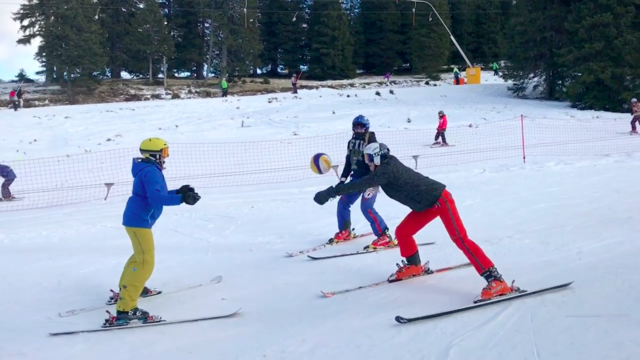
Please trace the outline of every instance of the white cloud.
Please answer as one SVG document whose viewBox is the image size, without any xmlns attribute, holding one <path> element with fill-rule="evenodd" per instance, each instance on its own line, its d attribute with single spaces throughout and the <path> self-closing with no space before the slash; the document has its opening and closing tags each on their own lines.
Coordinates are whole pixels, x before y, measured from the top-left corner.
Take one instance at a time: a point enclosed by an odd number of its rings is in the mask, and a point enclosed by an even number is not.
<svg viewBox="0 0 640 360">
<path fill-rule="evenodd" d="M 11 1 L 0 5 L 0 79 L 7 80 L 14 79 L 21 68 L 24 68 L 28 75 L 35 78 L 35 72 L 41 69 L 38 62 L 33 59 L 39 42 L 35 41 L 29 46 L 17 45 L 16 42 L 20 36 L 19 29 L 19 23 L 12 21 L 12 13 L 18 10 L 20 4 L 25 1 L 19 0 L 9 0 Z"/>
</svg>

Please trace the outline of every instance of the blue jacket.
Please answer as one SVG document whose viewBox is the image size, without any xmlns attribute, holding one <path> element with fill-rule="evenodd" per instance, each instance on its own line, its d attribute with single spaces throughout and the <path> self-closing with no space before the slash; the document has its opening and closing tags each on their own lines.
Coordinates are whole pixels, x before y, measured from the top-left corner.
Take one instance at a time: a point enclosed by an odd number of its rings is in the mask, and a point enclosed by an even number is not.
<svg viewBox="0 0 640 360">
<path fill-rule="evenodd" d="M 176 194 L 176 190 L 168 191 L 166 183 L 160 167 L 156 163 L 139 158 L 134 158 L 131 171 L 134 178 L 132 196 L 128 199 L 123 216 L 123 225 L 127 227 L 146 228 L 151 228 L 162 213 L 164 206 L 175 206 L 181 204 L 182 195 Z"/>
</svg>

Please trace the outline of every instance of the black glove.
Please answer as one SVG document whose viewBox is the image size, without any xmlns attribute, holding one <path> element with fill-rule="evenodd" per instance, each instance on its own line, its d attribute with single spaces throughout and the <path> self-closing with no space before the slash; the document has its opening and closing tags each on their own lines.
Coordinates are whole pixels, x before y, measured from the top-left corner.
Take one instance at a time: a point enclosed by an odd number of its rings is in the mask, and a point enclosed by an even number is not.
<svg viewBox="0 0 640 360">
<path fill-rule="evenodd" d="M 315 202 L 320 205 L 323 205 L 331 199 L 337 196 L 335 190 L 336 189 L 332 186 L 328 188 L 315 194 L 314 199 Z"/>
<path fill-rule="evenodd" d="M 180 194 L 180 195 L 188 193 L 194 193 L 195 191 L 195 189 L 189 185 L 182 185 L 177 191 L 176 189 L 176 194 Z"/>
<path fill-rule="evenodd" d="M 201 197 L 197 193 L 193 192 L 182 193 L 182 202 L 187 204 L 190 205 L 194 205 L 199 201 Z"/>
</svg>

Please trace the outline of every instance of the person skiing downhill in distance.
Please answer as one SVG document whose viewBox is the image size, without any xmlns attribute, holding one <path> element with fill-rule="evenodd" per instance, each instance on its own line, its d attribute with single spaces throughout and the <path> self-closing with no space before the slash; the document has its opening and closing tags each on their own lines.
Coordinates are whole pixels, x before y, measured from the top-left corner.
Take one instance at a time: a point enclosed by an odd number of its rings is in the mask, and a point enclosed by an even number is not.
<svg viewBox="0 0 640 360">
<path fill-rule="evenodd" d="M 636 126 L 636 122 L 640 124 L 640 102 L 639 104 L 637 100 L 638 99 L 634 98 L 631 100 L 632 108 L 632 113 L 633 117 L 631 121 L 631 134 L 637 134 L 638 132 Z"/>
<path fill-rule="evenodd" d="M 468 259 L 480 275 L 486 280 L 487 284 L 481 291 L 480 297 L 484 300 L 511 293 L 513 289 L 504 280 L 492 262 L 478 245 L 469 238 L 459 215 L 453 198 L 444 184 L 423 175 L 406 166 L 393 156 L 385 144 L 373 143 L 367 146 L 364 151 L 366 161 L 372 171 L 369 175 L 349 183 L 330 187 L 317 193 L 313 198 L 316 203 L 323 205 L 330 199 L 343 194 L 360 191 L 379 185 L 390 198 L 410 208 L 412 210 L 398 226 L 395 233 L 403 260 L 403 266 L 397 265 L 398 269 L 388 280 L 404 280 L 430 271 L 421 262 L 414 235 L 438 216 L 452 240 Z"/>
<path fill-rule="evenodd" d="M 439 120 L 437 130 L 434 141 L 435 142 L 431 145 L 436 145 L 440 144 L 440 143 L 439 139 L 442 138 L 442 145 L 444 146 L 448 146 L 448 144 L 446 140 L 445 133 L 447 129 L 448 123 L 447 117 L 443 111 L 442 110 L 438 112 L 438 114 Z"/>
<path fill-rule="evenodd" d="M 154 252 L 154 239 L 151 229 L 162 213 L 164 206 L 175 206 L 185 203 L 189 205 L 195 205 L 201 198 L 190 185 L 183 185 L 179 189 L 168 191 L 163 173 L 165 161 L 169 156 L 169 148 L 165 140 L 158 138 L 148 138 L 141 143 L 140 148 L 141 158 L 134 158 L 131 171 L 134 178 L 132 193 L 127 202 L 123 215 L 123 225 L 131 241 L 134 253 L 125 264 L 119 283 L 120 293 L 115 293 L 114 297 L 117 302 L 115 319 L 108 319 L 119 325 L 126 325 L 133 320 L 143 321 L 149 317 L 150 313 L 137 307 L 137 298 L 152 295 L 153 290 L 148 289 L 145 284 L 153 272 L 155 259 Z"/>
<path fill-rule="evenodd" d="M 15 199 L 10 190 L 10 187 L 17 177 L 14 171 L 10 166 L 6 165 L 0 164 L 0 177 L 4 179 L 4 180 L 1 186 L 1 197 L 3 201 L 9 201 Z"/>
<path fill-rule="evenodd" d="M 375 186 L 356 191 L 345 193 L 341 196 L 337 206 L 338 231 L 328 243 L 336 243 L 352 239 L 356 235 L 351 232 L 351 207 L 361 196 L 361 211 L 369 223 L 376 238 L 366 249 L 372 249 L 397 246 L 397 242 L 393 239 L 385 222 L 374 207 L 378 190 Z M 371 170 L 364 160 L 363 150 L 368 144 L 377 142 L 375 133 L 370 131 L 370 122 L 364 115 L 357 115 L 352 122 L 352 136 L 347 145 L 347 154 L 345 160 L 345 165 L 341 175 L 339 184 L 345 184 L 350 175 L 352 182 L 370 174 Z"/>
</svg>

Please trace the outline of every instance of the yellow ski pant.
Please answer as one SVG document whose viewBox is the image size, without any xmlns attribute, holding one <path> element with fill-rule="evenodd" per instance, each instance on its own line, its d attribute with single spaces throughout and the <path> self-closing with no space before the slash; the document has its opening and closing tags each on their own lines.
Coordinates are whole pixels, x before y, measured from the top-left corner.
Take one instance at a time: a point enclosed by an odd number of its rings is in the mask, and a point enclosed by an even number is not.
<svg viewBox="0 0 640 360">
<path fill-rule="evenodd" d="M 119 282 L 120 294 L 116 309 L 119 311 L 129 311 L 137 306 L 137 301 L 148 279 L 150 278 L 154 268 L 154 239 L 151 229 L 140 228 L 124 227 L 131 240 L 134 254 L 127 261 L 124 268 Z"/>
</svg>

